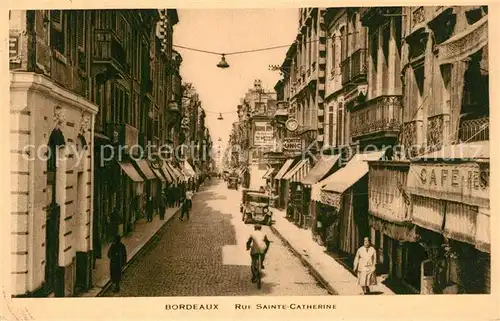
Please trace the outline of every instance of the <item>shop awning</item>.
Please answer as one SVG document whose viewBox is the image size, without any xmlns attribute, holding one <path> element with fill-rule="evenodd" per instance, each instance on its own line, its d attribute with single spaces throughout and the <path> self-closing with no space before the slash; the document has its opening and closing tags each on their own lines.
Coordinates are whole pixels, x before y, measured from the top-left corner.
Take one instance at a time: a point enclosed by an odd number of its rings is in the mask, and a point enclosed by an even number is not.
<svg viewBox="0 0 500 321">
<path fill-rule="evenodd" d="M 161 174 L 161 169 L 159 168 L 157 169 L 153 167 L 152 168 L 153 173 L 157 176 L 158 180 L 159 179 L 163 182 L 167 181 L 166 180 L 164 176 L 164 175 Z"/>
<path fill-rule="evenodd" d="M 308 172 L 310 168 L 310 163 L 309 159 L 305 159 L 298 162 L 293 168 L 284 175 L 282 179 L 286 180 L 290 180 L 292 182 L 299 182 Z"/>
<path fill-rule="evenodd" d="M 183 171 L 185 175 L 191 178 L 196 176 L 196 173 L 192 166 L 191 166 L 187 160 L 185 160 L 183 164 Z"/>
<path fill-rule="evenodd" d="M 148 180 L 156 179 L 156 176 L 151 169 L 149 165 L 147 160 L 139 160 L 135 162 L 137 163 L 137 164 L 143 174 L 147 179 Z"/>
<path fill-rule="evenodd" d="M 143 180 L 139 173 L 136 170 L 132 164 L 133 163 L 125 162 L 121 162 L 119 163 L 121 168 L 132 181 L 137 182 L 143 182 Z"/>
<path fill-rule="evenodd" d="M 238 175 L 241 176 L 247 171 L 248 171 L 248 168 L 246 167 L 241 168 L 238 172 Z"/>
<path fill-rule="evenodd" d="M 311 185 L 316 183 L 322 179 L 332 168 L 336 163 L 340 157 L 340 155 L 332 155 L 330 156 L 324 155 L 302 180 L 301 183 L 305 185 Z"/>
<path fill-rule="evenodd" d="M 326 178 L 312 186 L 311 195 L 312 200 L 320 202 L 321 200 L 321 195 L 323 190 L 333 192 L 342 193 L 351 186 L 368 173 L 369 167 L 367 161 L 371 161 L 380 160 L 385 153 L 385 151 L 377 151 L 375 152 L 371 152 L 354 155 L 352 159 L 342 168 Z M 336 190 L 341 190 L 341 192 L 337 192 Z M 348 166 L 352 166 L 348 170 Z"/>
<path fill-rule="evenodd" d="M 379 160 L 384 155 L 385 151 L 378 151 L 380 152 L 375 152 L 359 154 L 354 155 L 353 157 L 344 168 L 341 169 L 332 175 L 333 177 L 332 181 L 327 184 L 323 189 L 324 191 L 335 192 L 340 194 L 349 188 L 357 182 L 368 173 L 369 169 L 367 161 L 374 160 Z"/>
<path fill-rule="evenodd" d="M 275 177 L 275 180 L 280 180 L 286 173 L 292 165 L 294 163 L 294 159 L 287 159 L 283 166 L 281 168 L 278 172 Z"/>
<path fill-rule="evenodd" d="M 262 178 L 265 179 L 269 179 L 275 171 L 275 169 L 273 168 L 269 168 L 271 169 L 268 169 Z"/>
<path fill-rule="evenodd" d="M 166 166 L 168 165 L 165 162 L 161 168 L 161 171 L 165 177 L 168 182 L 171 183 L 175 181 L 175 179 L 169 172 Z"/>
</svg>

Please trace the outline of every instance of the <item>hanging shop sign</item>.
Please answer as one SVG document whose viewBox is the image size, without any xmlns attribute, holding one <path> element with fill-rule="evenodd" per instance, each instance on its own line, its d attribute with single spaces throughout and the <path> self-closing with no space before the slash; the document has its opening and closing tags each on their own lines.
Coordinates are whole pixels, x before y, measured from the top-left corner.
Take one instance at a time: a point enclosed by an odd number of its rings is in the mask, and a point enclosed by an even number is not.
<svg viewBox="0 0 500 321">
<path fill-rule="evenodd" d="M 489 207 L 489 167 L 486 168 L 480 167 L 478 163 L 466 163 L 464 164 L 412 164 L 408 175 L 407 188 L 410 193 L 430 198 L 447 200 L 471 205 Z"/>
<path fill-rule="evenodd" d="M 297 130 L 299 126 L 299 125 L 298 121 L 294 118 L 291 118 L 286 121 L 285 126 L 286 127 L 288 131 L 293 132 Z"/>
</svg>

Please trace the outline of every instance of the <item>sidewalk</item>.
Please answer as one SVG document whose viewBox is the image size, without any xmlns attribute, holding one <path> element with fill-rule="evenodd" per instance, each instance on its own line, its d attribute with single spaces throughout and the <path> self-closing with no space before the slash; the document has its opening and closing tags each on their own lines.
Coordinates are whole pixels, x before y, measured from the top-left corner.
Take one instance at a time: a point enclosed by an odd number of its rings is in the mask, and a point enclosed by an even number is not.
<svg viewBox="0 0 500 321">
<path fill-rule="evenodd" d="M 278 209 L 273 208 L 273 218 L 275 222 L 271 227 L 274 233 L 278 235 L 299 257 L 304 264 L 309 267 L 312 273 L 331 294 L 340 295 L 359 295 L 362 293 L 361 288 L 357 283 L 357 278 L 348 270 L 333 258 L 325 252 L 325 248 L 321 246 L 313 240 L 311 231 L 299 228 L 295 225 L 287 220 L 285 216 L 285 212 Z M 378 276 L 378 285 L 370 287 L 372 293 L 389 295 L 395 293 L 380 282 L 384 279 Z"/>
<path fill-rule="evenodd" d="M 122 242 L 127 248 L 128 261 L 126 266 L 130 264 L 143 247 L 149 243 L 153 238 L 166 224 L 179 211 L 179 207 L 175 207 L 171 208 L 167 208 L 165 212 L 165 220 L 160 220 L 158 215 L 155 215 L 152 222 L 146 222 L 143 218 L 136 223 L 134 231 L 128 236 L 122 238 Z M 97 259 L 95 268 L 92 272 L 92 281 L 93 287 L 87 292 L 80 294 L 80 297 L 94 297 L 98 296 L 107 289 L 110 284 L 109 267 L 109 261 L 107 253 L 111 243 L 102 246 L 102 259 Z"/>
</svg>

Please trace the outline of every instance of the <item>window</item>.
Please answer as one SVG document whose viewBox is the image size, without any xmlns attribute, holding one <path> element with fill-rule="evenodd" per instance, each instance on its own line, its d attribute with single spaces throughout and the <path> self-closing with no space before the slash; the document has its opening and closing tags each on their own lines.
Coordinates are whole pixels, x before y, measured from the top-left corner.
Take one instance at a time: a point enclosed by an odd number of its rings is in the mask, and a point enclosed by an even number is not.
<svg viewBox="0 0 500 321">
<path fill-rule="evenodd" d="M 63 10 L 51 10 L 50 13 L 51 30 L 50 35 L 50 42 L 52 47 L 61 54 L 64 55 L 66 54 L 66 48 L 65 25 L 65 15 Z"/>
<path fill-rule="evenodd" d="M 351 52 L 355 52 L 357 48 L 357 40 L 359 35 L 358 34 L 358 16 L 355 12 L 352 18 L 352 31 L 350 36 L 351 42 Z"/>
<path fill-rule="evenodd" d="M 333 77 L 336 73 L 336 67 L 337 69 L 336 62 L 336 57 L 337 53 L 336 46 L 336 38 L 335 34 L 333 34 L 331 40 L 331 74 Z"/>
<path fill-rule="evenodd" d="M 339 103 L 339 105 L 337 113 L 337 120 L 336 125 L 337 123 L 336 132 L 336 140 L 337 146 L 343 146 L 344 141 L 343 140 L 343 121 L 344 117 L 343 112 L 343 107 L 342 103 Z"/>
<path fill-rule="evenodd" d="M 382 70 L 379 71 L 382 73 L 382 93 L 380 94 L 384 94 L 388 92 L 389 82 L 389 59 L 390 59 L 389 55 L 390 33 L 390 23 L 388 23 L 383 26 L 382 27 L 382 43 L 383 61 Z"/>
<path fill-rule="evenodd" d="M 376 29 L 370 33 L 369 38 L 370 62 L 371 60 L 369 75 L 369 83 L 370 93 L 369 97 L 371 98 L 375 97 L 377 89 L 377 83 L 378 61 L 379 35 L 378 30 Z"/>
<path fill-rule="evenodd" d="M 334 136 L 334 110 L 333 106 L 329 106 L 328 115 L 328 142 L 330 146 L 333 146 L 334 142 L 333 140 Z"/>
<path fill-rule="evenodd" d="M 340 49 L 341 57 L 341 61 L 344 61 L 346 58 L 346 51 L 347 37 L 345 29 L 345 27 L 342 27 L 340 30 L 340 40 L 341 44 Z"/>
</svg>

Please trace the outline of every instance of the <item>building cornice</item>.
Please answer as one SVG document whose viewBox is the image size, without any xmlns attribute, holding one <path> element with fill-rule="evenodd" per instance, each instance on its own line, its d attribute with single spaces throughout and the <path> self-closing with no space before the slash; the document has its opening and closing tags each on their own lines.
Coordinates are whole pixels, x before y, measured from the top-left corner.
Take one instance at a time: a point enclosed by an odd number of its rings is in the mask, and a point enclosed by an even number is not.
<svg viewBox="0 0 500 321">
<path fill-rule="evenodd" d="M 19 91 L 24 91 L 34 90 L 45 94 L 63 103 L 80 110 L 93 114 L 98 114 L 98 106 L 97 106 L 86 99 L 68 90 L 63 88 L 56 84 L 44 75 L 28 72 L 10 71 L 10 90 Z"/>
</svg>

